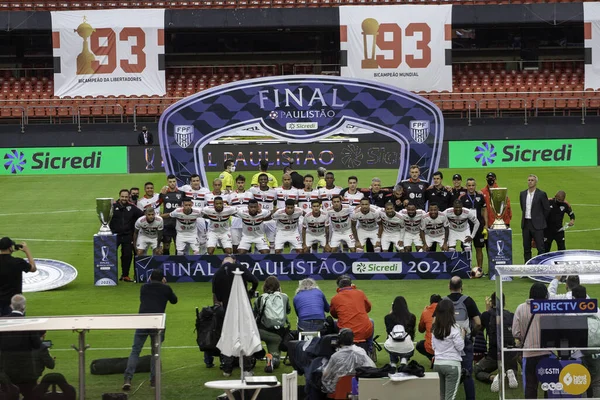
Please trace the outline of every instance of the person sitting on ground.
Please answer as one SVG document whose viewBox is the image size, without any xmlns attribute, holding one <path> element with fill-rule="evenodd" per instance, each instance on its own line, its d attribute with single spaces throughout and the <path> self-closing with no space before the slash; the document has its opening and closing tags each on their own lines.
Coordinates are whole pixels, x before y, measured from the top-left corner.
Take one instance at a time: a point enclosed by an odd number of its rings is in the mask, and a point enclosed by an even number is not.
<svg viewBox="0 0 600 400">
<path fill-rule="evenodd" d="M 438 304 L 442 297 L 438 294 L 432 294 L 430 297 L 430 304 L 426 306 L 421 315 L 418 327 L 419 333 L 425 333 L 425 339 L 420 341 L 416 345 L 416 350 L 420 353 L 425 356 L 431 361 L 434 355 L 434 351 L 432 347 L 431 330 L 433 322 L 433 315 Z"/>
<path fill-rule="evenodd" d="M 325 318 L 325 313 L 330 311 L 329 304 L 324 294 L 313 278 L 307 278 L 300 281 L 296 291 L 296 295 L 293 300 L 295 310 L 298 317 L 298 330 L 312 332 L 320 331 L 324 328 Z"/>
<path fill-rule="evenodd" d="M 410 313 L 406 300 L 403 296 L 397 296 L 392 304 L 392 308 L 389 314 L 385 316 L 384 320 L 387 334 L 387 338 L 384 344 L 385 349 L 390 353 L 390 365 L 394 367 L 399 363 L 403 365 L 407 364 L 409 359 L 414 355 L 414 345 L 413 340 L 415 333 L 416 318 L 414 314 Z"/>
<path fill-rule="evenodd" d="M 265 281 L 263 287 L 263 294 L 254 302 L 254 311 L 256 318 L 261 340 L 266 343 L 268 352 L 267 356 L 267 364 L 265 368 L 265 372 L 273 372 L 273 369 L 278 368 L 280 361 L 280 347 L 284 330 L 289 324 L 287 316 L 291 311 L 288 296 L 281 292 L 280 281 L 274 276 L 269 276 Z"/>
<path fill-rule="evenodd" d="M 353 344 L 355 339 L 354 335 L 351 329 L 345 328 L 340 330 L 338 342 L 339 348 L 331 357 L 324 368 L 321 381 L 324 393 L 334 393 L 336 388 L 337 383 L 340 378 L 347 375 L 354 375 L 357 367 L 374 367 L 376 366 L 372 359 L 369 357 L 364 349 Z"/>
</svg>

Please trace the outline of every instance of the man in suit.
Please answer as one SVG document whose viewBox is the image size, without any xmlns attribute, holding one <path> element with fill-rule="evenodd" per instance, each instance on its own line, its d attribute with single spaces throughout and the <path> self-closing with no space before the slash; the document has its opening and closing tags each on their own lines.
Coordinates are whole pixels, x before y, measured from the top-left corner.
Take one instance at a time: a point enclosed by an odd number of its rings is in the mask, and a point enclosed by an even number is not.
<svg viewBox="0 0 600 400">
<path fill-rule="evenodd" d="M 544 234 L 544 229 L 548 226 L 546 221 L 550 210 L 547 193 L 537 188 L 538 179 L 536 175 L 530 174 L 528 177 L 528 189 L 520 192 L 520 202 L 522 213 L 522 220 L 521 225 L 523 237 L 524 261 L 526 262 L 532 257 L 531 244 L 532 239 L 534 239 L 538 251 L 538 255 L 545 253 Z"/>
<path fill-rule="evenodd" d="M 152 133 L 148 132 L 148 130 L 146 126 L 142 126 L 142 130 L 138 136 L 138 144 L 140 145 L 144 145 L 148 146 L 153 145 L 153 137 Z"/>
</svg>

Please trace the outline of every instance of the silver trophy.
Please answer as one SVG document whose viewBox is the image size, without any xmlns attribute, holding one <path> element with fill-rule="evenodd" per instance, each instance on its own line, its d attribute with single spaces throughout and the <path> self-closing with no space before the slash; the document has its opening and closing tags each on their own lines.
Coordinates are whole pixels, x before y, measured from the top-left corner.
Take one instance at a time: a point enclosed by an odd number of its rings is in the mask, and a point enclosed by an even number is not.
<svg viewBox="0 0 600 400">
<path fill-rule="evenodd" d="M 97 198 L 96 201 L 97 206 L 96 211 L 100 221 L 102 225 L 101 226 L 98 235 L 112 235 L 109 225 L 113 215 L 113 198 Z"/>
<path fill-rule="evenodd" d="M 108 246 L 103 246 L 101 247 L 102 261 L 108 261 L 109 250 Z"/>
<path fill-rule="evenodd" d="M 146 170 L 154 170 L 154 166 L 155 152 L 154 148 L 145 148 L 145 150 Z"/>
<path fill-rule="evenodd" d="M 497 244 L 496 242 L 497 248 L 497 256 L 504 256 L 504 241 L 502 240 L 497 240 Z"/>
<path fill-rule="evenodd" d="M 491 227 L 493 229 L 508 229 L 503 219 L 503 215 L 506 207 L 507 192 L 507 188 L 490 188 L 490 202 L 494 212 L 496 218 Z"/>
</svg>

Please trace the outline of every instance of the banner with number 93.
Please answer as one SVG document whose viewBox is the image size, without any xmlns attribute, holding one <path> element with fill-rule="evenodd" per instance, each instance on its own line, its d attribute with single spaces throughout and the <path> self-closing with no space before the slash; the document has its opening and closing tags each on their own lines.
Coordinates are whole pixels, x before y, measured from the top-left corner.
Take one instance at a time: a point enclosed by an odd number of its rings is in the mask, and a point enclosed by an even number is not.
<svg viewBox="0 0 600 400">
<path fill-rule="evenodd" d="M 388 6 L 340 6 L 340 39 L 341 51 L 346 53 L 347 64 L 341 66 L 341 76 L 373 80 L 412 91 L 452 91 L 451 40 L 452 5 L 390 5 Z"/>
<path fill-rule="evenodd" d="M 164 46 L 164 9 L 138 9 L 134 10 L 96 10 L 51 12 L 53 53 L 55 61 L 54 80 L 54 94 L 59 97 L 72 96 L 118 96 L 165 95 Z"/>
</svg>

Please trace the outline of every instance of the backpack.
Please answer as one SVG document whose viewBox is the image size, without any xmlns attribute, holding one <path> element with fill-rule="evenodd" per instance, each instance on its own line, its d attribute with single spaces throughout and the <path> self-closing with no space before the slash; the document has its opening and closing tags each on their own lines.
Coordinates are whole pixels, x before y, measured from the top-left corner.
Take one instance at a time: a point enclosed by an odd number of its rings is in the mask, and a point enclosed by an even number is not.
<svg viewBox="0 0 600 400">
<path fill-rule="evenodd" d="M 273 293 L 268 293 L 261 295 L 260 302 L 261 306 L 260 315 L 260 319 L 259 321 L 265 328 L 278 330 L 284 327 L 287 323 L 286 306 L 286 300 L 281 292 L 275 292 Z"/>
<path fill-rule="evenodd" d="M 196 309 L 196 319 L 195 328 L 197 335 L 197 341 L 200 351 L 213 351 L 217 350 L 217 344 L 220 338 L 225 313 L 222 306 L 218 305 L 205 307 L 199 312 L 197 307 Z"/>
<path fill-rule="evenodd" d="M 503 342 L 504 347 L 509 347 L 514 346 L 515 342 L 512 332 L 512 327 L 514 315 L 511 311 L 503 310 L 503 330 L 502 334 Z M 491 338 L 497 334 L 496 313 L 496 308 L 492 308 L 489 310 L 490 318 L 487 328 L 486 326 L 488 337 Z"/>
<path fill-rule="evenodd" d="M 455 310 L 455 319 L 458 326 L 465 329 L 467 336 L 471 334 L 470 321 L 467 308 L 465 304 L 465 300 L 469 297 L 465 295 L 461 295 L 461 297 L 457 301 L 453 301 L 454 306 Z M 445 299 L 451 300 L 447 296 Z"/>
<path fill-rule="evenodd" d="M 400 324 L 394 326 L 392 330 L 389 334 L 390 338 L 395 341 L 403 341 L 408 337 L 409 337 L 408 333 L 406 332 L 404 326 Z"/>
</svg>

